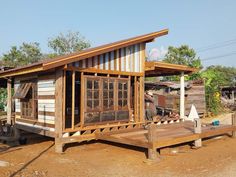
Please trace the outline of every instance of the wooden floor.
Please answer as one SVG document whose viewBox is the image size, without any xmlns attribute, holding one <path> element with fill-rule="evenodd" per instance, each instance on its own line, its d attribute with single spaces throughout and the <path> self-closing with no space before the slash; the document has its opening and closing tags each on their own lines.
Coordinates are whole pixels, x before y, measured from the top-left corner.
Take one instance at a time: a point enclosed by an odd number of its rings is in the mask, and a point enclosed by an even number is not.
<svg viewBox="0 0 236 177">
<path fill-rule="evenodd" d="M 192 142 L 196 140 L 210 137 L 220 135 L 227 133 L 231 133 L 232 131 L 236 131 L 236 126 L 228 125 L 223 125 L 215 126 L 204 124 L 202 126 L 202 133 L 198 134 L 194 133 L 194 123 L 187 121 L 184 122 L 155 126 L 154 135 L 151 142 L 149 138 L 148 130 L 142 128 L 130 130 L 121 130 L 116 132 L 108 133 L 101 133 L 97 135 L 97 139 L 105 140 L 107 141 L 136 146 L 140 147 L 156 149 L 179 144 L 183 143 Z"/>
</svg>

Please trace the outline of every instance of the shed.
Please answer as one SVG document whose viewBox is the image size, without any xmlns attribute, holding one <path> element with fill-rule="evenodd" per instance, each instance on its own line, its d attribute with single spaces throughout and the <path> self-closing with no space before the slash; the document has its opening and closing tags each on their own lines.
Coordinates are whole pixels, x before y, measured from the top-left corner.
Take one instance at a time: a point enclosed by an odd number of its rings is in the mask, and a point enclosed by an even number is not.
<svg viewBox="0 0 236 177">
<path fill-rule="evenodd" d="M 145 55 L 146 43 L 151 42 L 156 38 L 167 34 L 169 30 L 165 29 L 160 31 L 147 34 L 112 43 L 62 56 L 57 57 L 53 59 L 44 60 L 37 63 L 26 66 L 8 70 L 0 73 L 0 78 L 7 79 L 8 93 L 8 123 L 14 124 L 16 128 L 55 138 L 55 146 L 57 152 L 62 152 L 63 146 L 67 143 L 79 142 L 87 140 L 96 139 L 95 134 L 102 132 L 113 131 L 123 129 L 130 129 L 144 125 L 144 76 L 152 76 L 181 74 L 181 84 L 184 84 L 184 74 L 188 74 L 196 70 L 179 65 L 174 65 L 157 62 L 153 63 L 145 62 Z M 11 97 L 11 85 L 15 86 L 13 97 Z M 182 86 L 182 90 L 181 94 L 185 94 Z M 15 106 L 11 109 L 13 101 Z M 184 106 L 183 104 L 181 110 L 184 111 Z"/>
</svg>

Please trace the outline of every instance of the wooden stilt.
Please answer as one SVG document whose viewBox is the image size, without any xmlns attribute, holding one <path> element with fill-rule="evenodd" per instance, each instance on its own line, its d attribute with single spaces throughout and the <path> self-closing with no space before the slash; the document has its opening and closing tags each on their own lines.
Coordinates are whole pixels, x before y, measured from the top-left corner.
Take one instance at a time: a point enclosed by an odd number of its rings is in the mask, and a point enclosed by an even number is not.
<svg viewBox="0 0 236 177">
<path fill-rule="evenodd" d="M 55 142 L 55 152 L 58 153 L 63 153 L 64 151 L 64 144 L 59 142 L 59 141 L 56 137 Z"/>
<path fill-rule="evenodd" d="M 201 127 L 201 119 L 199 118 L 195 118 L 197 119 L 194 119 L 195 124 L 194 127 L 194 133 L 200 134 L 202 132 Z M 200 139 L 198 139 L 194 141 L 194 146 L 197 147 L 201 147 L 202 145 L 202 140 Z"/>
<path fill-rule="evenodd" d="M 235 126 L 236 126 L 236 114 L 235 116 L 236 113 L 232 114 L 232 125 Z M 233 131 L 232 133 L 232 137 L 235 138 L 236 136 L 236 131 Z"/>
<path fill-rule="evenodd" d="M 153 145 L 153 142 L 156 141 L 156 125 L 153 123 L 149 125 L 148 130 L 148 140 L 149 144 Z M 156 148 L 152 147 L 150 148 L 148 148 L 148 159 L 151 160 L 157 160 L 158 158 L 158 154 Z"/>
</svg>

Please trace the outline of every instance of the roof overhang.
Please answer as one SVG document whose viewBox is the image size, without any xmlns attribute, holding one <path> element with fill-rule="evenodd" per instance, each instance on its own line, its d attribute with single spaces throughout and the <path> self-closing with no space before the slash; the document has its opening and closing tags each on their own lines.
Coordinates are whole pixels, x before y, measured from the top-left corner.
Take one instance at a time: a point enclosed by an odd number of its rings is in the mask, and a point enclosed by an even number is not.
<svg viewBox="0 0 236 177">
<path fill-rule="evenodd" d="M 175 75 L 180 75 L 182 73 L 186 74 L 190 74 L 198 71 L 200 69 L 194 68 L 193 68 L 183 65 L 172 64 L 158 61 L 159 62 L 145 62 L 145 76 L 148 77 L 168 76 Z"/>
<path fill-rule="evenodd" d="M 84 59 L 98 55 L 125 47 L 136 44 L 141 43 L 145 43 L 152 42 L 155 38 L 168 34 L 168 29 L 164 29 L 164 30 L 159 31 L 143 35 L 112 43 L 93 48 L 91 48 L 78 52 L 73 53 L 68 55 L 59 56 L 52 59 L 44 60 L 40 62 L 30 65 L 13 69 L 8 71 L 0 72 L 0 78 L 9 77 L 30 73 L 43 71 L 58 67 L 63 66 L 69 63 L 70 63 Z"/>
</svg>

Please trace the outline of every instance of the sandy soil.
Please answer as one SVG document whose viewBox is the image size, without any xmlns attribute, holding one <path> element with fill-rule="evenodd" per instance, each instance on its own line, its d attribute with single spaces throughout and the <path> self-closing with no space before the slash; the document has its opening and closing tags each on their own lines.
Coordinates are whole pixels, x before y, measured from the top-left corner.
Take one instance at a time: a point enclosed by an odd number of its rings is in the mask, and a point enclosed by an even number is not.
<svg viewBox="0 0 236 177">
<path fill-rule="evenodd" d="M 171 149 L 179 152 L 174 154 L 166 150 L 161 152 L 164 154 L 160 162 L 151 162 L 146 160 L 145 149 L 103 142 L 101 141 L 94 141 L 87 143 L 78 143 L 68 146 L 64 154 L 55 154 L 54 149 L 53 140 L 51 139 L 35 135 L 31 135 L 27 145 L 14 147 L 10 147 L 4 144 L 0 144 L 0 161 L 5 161 L 9 162 L 9 166 L 5 167 L 0 167 L 0 177 L 11 176 L 35 177 L 33 176 L 66 177 L 64 176 L 72 177 L 77 176 L 81 177 L 86 176 L 110 176 L 120 176 L 124 177 L 131 176 L 140 177 L 145 176 L 150 177 L 159 176 L 163 177 L 176 176 L 205 176 L 214 176 L 218 177 L 223 176 L 231 177 L 236 176 L 236 140 L 227 136 L 223 136 L 219 138 L 210 139 L 203 142 L 203 147 L 199 149 L 191 149 L 189 145 L 185 145 Z"/>
</svg>

